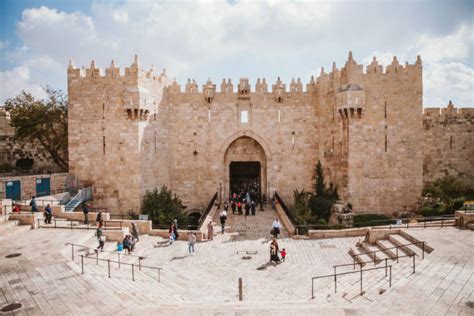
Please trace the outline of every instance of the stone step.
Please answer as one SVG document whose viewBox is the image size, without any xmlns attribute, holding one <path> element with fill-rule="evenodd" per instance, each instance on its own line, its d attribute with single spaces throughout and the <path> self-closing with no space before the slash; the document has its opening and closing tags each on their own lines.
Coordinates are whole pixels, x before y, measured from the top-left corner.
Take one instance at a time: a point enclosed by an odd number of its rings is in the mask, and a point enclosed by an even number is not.
<svg viewBox="0 0 474 316">
<path fill-rule="evenodd" d="M 0 227 L 3 228 L 7 228 L 17 226 L 19 225 L 19 221 L 17 220 L 9 220 L 7 221 L 0 221 Z"/>
</svg>

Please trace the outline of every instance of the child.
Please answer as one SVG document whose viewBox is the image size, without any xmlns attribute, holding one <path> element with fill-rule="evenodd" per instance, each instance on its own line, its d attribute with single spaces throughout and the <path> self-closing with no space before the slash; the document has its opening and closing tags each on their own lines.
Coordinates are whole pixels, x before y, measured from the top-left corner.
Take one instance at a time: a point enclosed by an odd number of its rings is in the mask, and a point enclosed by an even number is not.
<svg viewBox="0 0 474 316">
<path fill-rule="evenodd" d="M 284 247 L 281 252 L 280 250 L 281 257 L 281 261 L 284 262 L 285 260 L 286 255 L 286 251 Z"/>
</svg>

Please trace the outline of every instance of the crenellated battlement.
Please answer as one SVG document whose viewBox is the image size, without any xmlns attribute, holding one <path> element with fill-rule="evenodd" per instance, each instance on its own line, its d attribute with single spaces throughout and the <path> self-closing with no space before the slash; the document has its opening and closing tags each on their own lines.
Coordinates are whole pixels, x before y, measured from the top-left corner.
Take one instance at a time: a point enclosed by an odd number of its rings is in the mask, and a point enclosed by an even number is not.
<svg viewBox="0 0 474 316">
<path fill-rule="evenodd" d="M 122 79 L 148 79 L 159 82 L 161 83 L 166 75 L 166 70 L 164 69 L 160 75 L 155 73 L 155 67 L 152 65 L 149 71 L 140 68 L 138 57 L 135 54 L 134 61 L 130 66 L 123 69 L 117 67 L 114 60 L 112 60 L 110 65 L 108 68 L 102 69 L 98 68 L 95 61 L 93 60 L 88 68 L 82 67 L 77 69 L 74 65 L 72 59 L 69 62 L 67 71 L 68 75 L 68 80 L 87 80 L 90 78 L 94 78 L 94 80 L 115 78 Z"/>
<path fill-rule="evenodd" d="M 448 104 L 445 108 L 424 108 L 423 112 L 423 116 L 425 120 L 441 121 L 446 121 L 446 119 L 458 118 L 461 119 L 474 119 L 474 108 L 457 108 L 450 100 Z"/>
</svg>

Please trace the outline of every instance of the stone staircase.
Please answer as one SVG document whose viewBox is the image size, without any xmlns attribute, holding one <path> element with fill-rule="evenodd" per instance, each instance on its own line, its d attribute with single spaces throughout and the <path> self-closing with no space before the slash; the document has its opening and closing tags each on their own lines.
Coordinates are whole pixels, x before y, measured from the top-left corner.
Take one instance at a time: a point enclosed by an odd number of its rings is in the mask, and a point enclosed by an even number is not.
<svg viewBox="0 0 474 316">
<path fill-rule="evenodd" d="M 229 210 L 226 225 L 226 233 L 228 233 L 232 236 L 232 240 L 240 240 L 271 239 L 272 237 L 271 232 L 273 219 L 280 219 L 276 211 L 271 209 L 268 205 L 263 211 L 257 210 L 255 216 L 247 215 L 249 216 L 233 214 L 229 207 Z M 215 224 L 215 232 L 220 233 L 221 231 L 219 217 L 217 213 L 213 220 Z M 282 226 L 279 238 L 287 238 L 289 235 L 285 227 Z"/>
</svg>

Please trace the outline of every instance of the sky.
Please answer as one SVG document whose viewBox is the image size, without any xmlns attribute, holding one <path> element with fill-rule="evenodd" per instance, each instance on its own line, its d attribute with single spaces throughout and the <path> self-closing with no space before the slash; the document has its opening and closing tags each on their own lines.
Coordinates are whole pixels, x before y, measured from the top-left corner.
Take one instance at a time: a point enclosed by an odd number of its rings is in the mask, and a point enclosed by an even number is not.
<svg viewBox="0 0 474 316">
<path fill-rule="evenodd" d="M 474 1 L 451 0 L 433 1 L 401 0 L 397 1 L 369 0 L 362 1 L 218 0 L 199 1 L 103 0 L 0 0 L 0 103 L 26 89 L 38 97 L 45 97 L 42 87 L 49 86 L 66 92 L 67 82 L 66 74 L 68 62 L 71 58 L 76 67 L 89 66 L 92 59 L 102 69 L 109 66 L 112 58 L 121 69 L 132 64 L 134 54 L 138 54 L 141 68 L 149 69 L 153 64 L 159 74 L 163 68 L 182 85 L 189 78 L 195 78 L 200 88 L 209 78 L 218 84 L 225 78 L 231 78 L 234 83 L 244 76 L 254 84 L 258 78 L 266 78 L 268 83 L 274 83 L 279 76 L 286 83 L 299 77 L 307 83 L 312 75 L 318 76 L 322 67 L 330 71 L 334 60 L 339 68 L 343 66 L 350 50 L 357 62 L 367 66 L 375 55 L 382 65 L 389 65 L 395 55 L 401 64 L 415 62 L 419 53 L 423 62 L 424 107 L 445 107 L 451 99 L 457 107 L 474 107 Z"/>
</svg>

